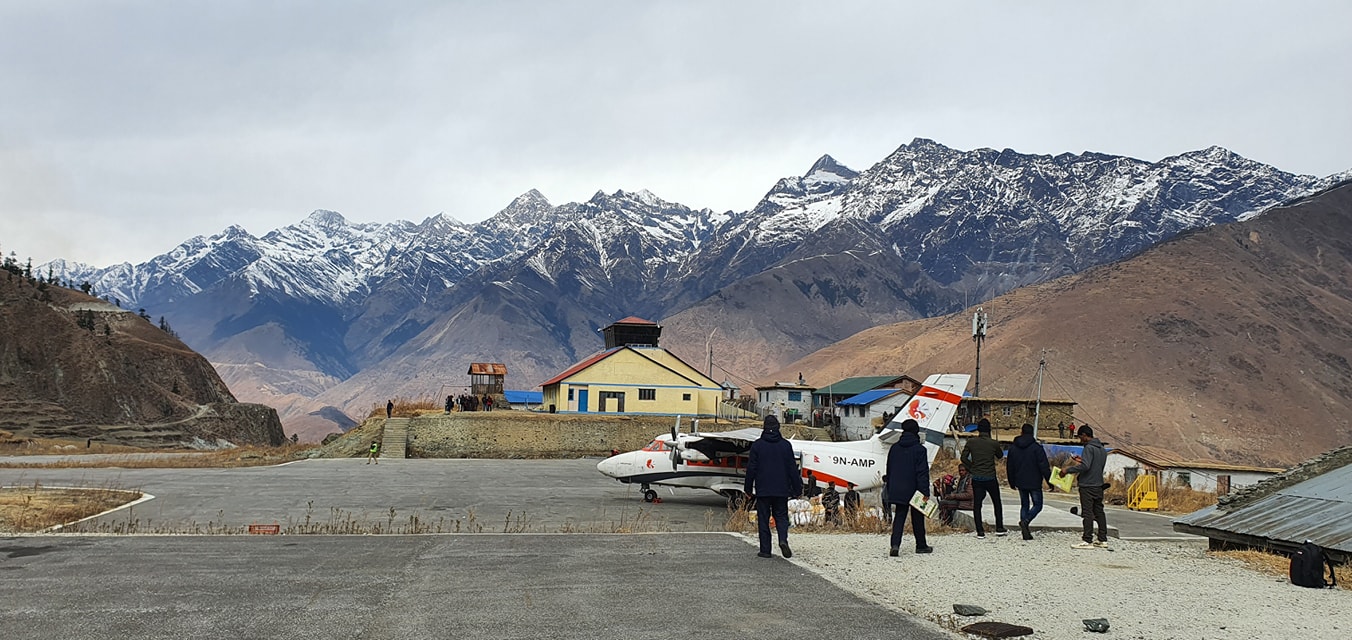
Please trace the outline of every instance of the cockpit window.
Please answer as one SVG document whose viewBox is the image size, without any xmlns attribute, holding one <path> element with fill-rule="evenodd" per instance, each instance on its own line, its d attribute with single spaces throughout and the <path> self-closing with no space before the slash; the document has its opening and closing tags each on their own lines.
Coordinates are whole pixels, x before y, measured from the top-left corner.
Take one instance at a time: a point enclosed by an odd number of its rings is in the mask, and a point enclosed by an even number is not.
<svg viewBox="0 0 1352 640">
<path fill-rule="evenodd" d="M 654 440 L 642 449 L 643 451 L 660 452 L 668 451 L 669 449 L 665 443 L 659 440 Z"/>
</svg>

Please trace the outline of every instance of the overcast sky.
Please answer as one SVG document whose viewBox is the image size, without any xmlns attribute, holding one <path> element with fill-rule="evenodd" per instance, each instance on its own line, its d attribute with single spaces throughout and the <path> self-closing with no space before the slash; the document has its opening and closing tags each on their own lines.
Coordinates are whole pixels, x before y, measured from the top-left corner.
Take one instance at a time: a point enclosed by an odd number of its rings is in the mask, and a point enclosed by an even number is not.
<svg viewBox="0 0 1352 640">
<path fill-rule="evenodd" d="M 648 189 L 666 200 L 723 211 L 750 209 L 780 177 L 802 174 L 824 152 L 861 171 L 917 136 L 961 149 L 1009 147 L 1026 154 L 1097 151 L 1153 160 L 1215 144 L 1290 172 L 1323 176 L 1352 168 L 1352 3 L 1346 2 L 745 2 L 445 2 L 72 1 L 0 0 L 0 250 L 41 263 L 59 256 L 101 266 L 146 260 L 195 235 L 210 235 L 237 223 L 256 235 L 296 222 L 315 209 L 332 209 L 357 222 L 420 220 L 442 211 L 467 223 L 488 217 L 532 187 L 558 205 L 603 191 Z"/>
</svg>

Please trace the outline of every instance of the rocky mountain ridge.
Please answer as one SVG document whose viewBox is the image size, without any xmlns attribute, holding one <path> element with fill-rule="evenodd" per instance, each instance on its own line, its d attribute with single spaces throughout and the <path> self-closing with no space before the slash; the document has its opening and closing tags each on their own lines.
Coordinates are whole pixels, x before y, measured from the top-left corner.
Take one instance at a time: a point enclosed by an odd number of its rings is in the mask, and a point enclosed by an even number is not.
<svg viewBox="0 0 1352 640">
<path fill-rule="evenodd" d="M 437 395 L 442 387 L 463 385 L 461 371 L 472 361 L 506 362 L 513 376 L 508 385 L 526 389 L 600 347 L 596 330 L 620 316 L 639 315 L 667 324 L 663 342 L 691 361 L 702 362 L 712 331 L 721 339 L 719 365 L 736 377 L 749 378 L 875 324 L 948 313 L 979 299 L 1122 258 L 1185 230 L 1236 220 L 1327 184 L 1315 177 L 1291 175 L 1215 147 L 1151 162 L 1101 154 L 1039 156 L 987 149 L 960 151 L 918 138 L 863 172 L 856 172 L 823 155 L 804 176 L 781 179 L 751 211 L 717 213 L 663 201 L 647 191 L 599 193 L 586 202 L 555 205 L 531 190 L 485 221 L 469 226 L 439 215 L 419 223 L 351 224 L 332 212 L 316 212 L 301 222 L 256 238 L 235 227 L 211 238 L 197 238 L 145 264 L 97 269 L 67 262 L 52 265 L 65 279 L 91 281 L 98 292 L 168 315 L 187 341 L 207 354 L 240 396 L 277 405 L 289 419 L 331 404 L 354 414 L 390 395 Z"/>
<path fill-rule="evenodd" d="M 70 439 L 148 447 L 218 447 L 248 444 L 278 445 L 285 440 L 277 412 L 269 406 L 237 402 L 208 361 L 147 318 L 78 292 L 7 270 L 0 273 L 0 422 L 8 432 L 27 438 Z"/>
<path fill-rule="evenodd" d="M 1282 467 L 1352 442 L 1352 195 L 1352 180 L 1243 221 L 1187 232 L 1128 259 L 1017 290 L 984 303 L 993 323 L 982 349 L 981 391 L 984 396 L 1034 397 L 1039 360 L 1046 359 L 1043 396 L 1077 401 L 1076 415 L 1115 445 L 1143 444 L 1164 447 L 1189 460 L 1215 460 L 1255 466 Z M 766 381 L 804 374 L 810 384 L 824 384 L 863 371 L 889 373 L 971 371 L 976 357 L 970 335 L 971 309 L 944 316 L 874 327 L 809 355 L 765 376 Z"/>
</svg>

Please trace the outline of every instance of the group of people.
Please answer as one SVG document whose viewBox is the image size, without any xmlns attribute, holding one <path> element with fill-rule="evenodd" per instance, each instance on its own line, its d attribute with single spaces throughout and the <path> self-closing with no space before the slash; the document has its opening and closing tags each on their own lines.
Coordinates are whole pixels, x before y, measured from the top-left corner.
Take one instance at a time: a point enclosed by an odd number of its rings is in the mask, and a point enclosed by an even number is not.
<svg viewBox="0 0 1352 640">
<path fill-rule="evenodd" d="M 445 405 L 445 412 L 449 413 L 456 410 L 461 411 L 492 411 L 494 402 L 493 397 L 487 393 L 482 396 L 478 396 L 471 394 L 463 394 L 459 396 L 455 396 L 447 395 Z"/>
<path fill-rule="evenodd" d="M 810 499 L 820 495 L 826 524 L 840 525 L 845 521 L 852 521 L 857 518 L 861 503 L 861 496 L 853 483 L 848 483 L 847 490 L 842 496 L 838 491 L 836 481 L 830 481 L 824 491 L 819 487 L 815 476 L 810 476 L 808 484 L 802 493 L 803 497 Z"/>
<path fill-rule="evenodd" d="M 899 556 L 908 511 L 917 553 L 924 554 L 934 551 L 927 543 L 924 514 L 910 503 L 918 491 L 926 501 L 937 497 L 940 517 L 949 524 L 955 511 L 971 509 L 978 539 L 987 537 L 982 514 L 984 500 L 989 497 L 995 512 L 995 536 L 1006 536 L 996 463 L 1007 455 L 999 443 L 992 438 L 990 421 L 983 418 L 978 424 L 977 437 L 970 439 L 962 451 L 957 479 L 947 476 L 931 484 L 928 452 L 919 436 L 919 424 L 911 418 L 901 422 L 902 437 L 889 449 L 882 489 L 885 519 L 892 523 L 888 556 Z M 759 541 L 759 557 L 771 557 L 770 519 L 773 515 L 781 553 L 786 559 L 792 555 L 788 542 L 788 500 L 804 494 L 804 486 L 790 443 L 781 436 L 779 421 L 773 416 L 766 416 L 761 437 L 750 448 L 744 491 L 755 496 Z M 1083 549 L 1107 547 L 1107 526 L 1103 502 L 1106 450 L 1089 425 L 1081 425 L 1076 434 L 1082 444 L 1082 453 L 1062 474 L 1077 475 L 1083 528 L 1082 541 L 1074 546 Z M 1051 466 L 1045 450 L 1034 437 L 1032 425 L 1025 423 L 1008 450 L 1006 465 L 1008 482 L 1020 495 L 1020 529 L 1024 540 L 1032 540 L 1030 525 L 1043 508 L 1043 485 L 1051 487 Z M 840 496 L 833 481 L 822 495 L 827 522 L 839 523 Z M 851 484 L 845 498 L 846 512 L 859 509 L 858 493 Z M 807 486 L 810 493 L 818 491 L 814 477 Z"/>
</svg>

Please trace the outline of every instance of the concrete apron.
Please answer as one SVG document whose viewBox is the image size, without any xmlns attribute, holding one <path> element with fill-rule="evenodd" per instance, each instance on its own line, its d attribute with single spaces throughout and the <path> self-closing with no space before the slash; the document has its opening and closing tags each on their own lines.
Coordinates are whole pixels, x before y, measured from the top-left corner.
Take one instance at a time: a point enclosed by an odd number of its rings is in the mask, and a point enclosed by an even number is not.
<svg viewBox="0 0 1352 640">
<path fill-rule="evenodd" d="M 1079 534 L 1083 533 L 1083 521 L 1080 516 L 1044 502 L 1043 510 L 1036 516 L 1029 527 L 1031 531 L 1054 532 L 1068 532 Z M 1004 525 L 1012 537 L 1019 537 L 1020 533 L 1018 525 L 1020 507 L 1018 495 L 1001 494 Z M 983 519 L 987 535 L 993 537 L 995 529 L 995 509 L 988 498 L 982 505 Z M 954 511 L 954 526 L 975 531 L 973 514 L 971 510 Z M 1111 514 L 1109 514 L 1108 535 L 1114 538 L 1121 538 L 1118 528 L 1111 523 Z"/>
</svg>

